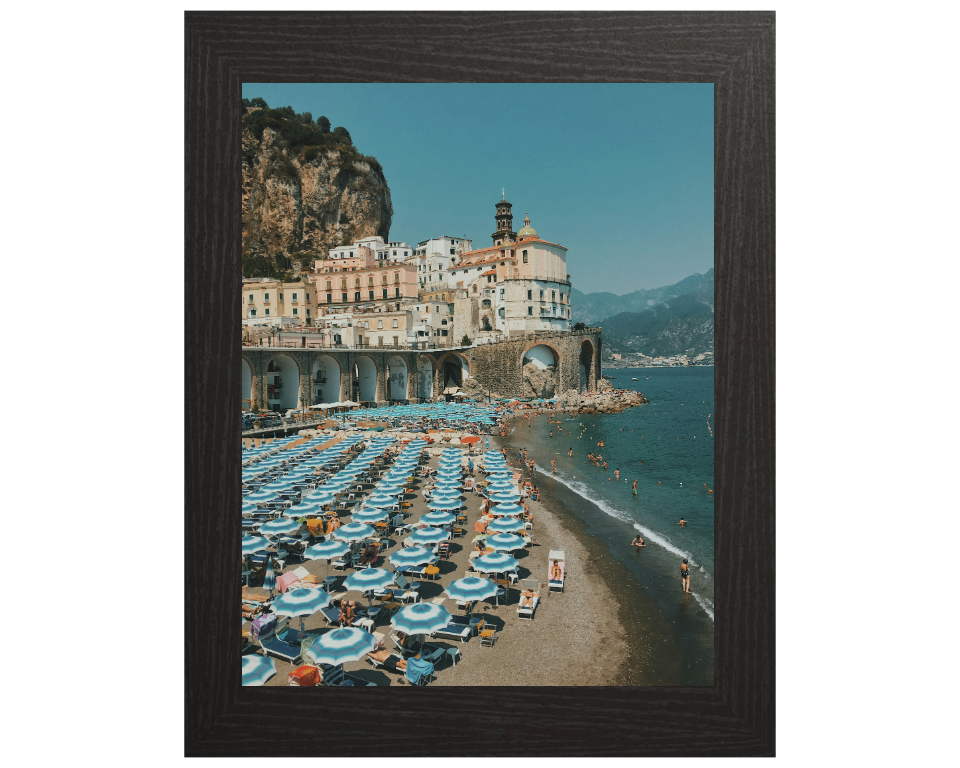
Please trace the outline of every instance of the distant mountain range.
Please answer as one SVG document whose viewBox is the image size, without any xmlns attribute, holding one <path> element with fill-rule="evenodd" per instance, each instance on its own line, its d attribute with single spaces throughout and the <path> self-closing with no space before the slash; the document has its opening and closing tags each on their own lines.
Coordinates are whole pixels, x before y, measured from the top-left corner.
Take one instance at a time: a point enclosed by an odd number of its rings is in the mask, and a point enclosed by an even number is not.
<svg viewBox="0 0 960 768">
<path fill-rule="evenodd" d="M 639 290 L 620 297 L 607 292 L 586 294 L 573 290 L 573 320 L 583 322 L 590 326 L 600 325 L 603 329 L 603 352 L 624 354 L 639 353 L 652 357 L 686 354 L 691 356 L 713 351 L 714 323 L 714 270 L 710 269 L 707 273 L 690 276 L 673 285 L 649 290 Z"/>
</svg>

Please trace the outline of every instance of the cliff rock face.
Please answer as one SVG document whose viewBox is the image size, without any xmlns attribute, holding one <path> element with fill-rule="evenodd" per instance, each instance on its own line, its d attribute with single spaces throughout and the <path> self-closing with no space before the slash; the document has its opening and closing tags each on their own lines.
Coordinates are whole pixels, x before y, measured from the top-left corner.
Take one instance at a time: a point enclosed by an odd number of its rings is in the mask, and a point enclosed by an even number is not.
<svg viewBox="0 0 960 768">
<path fill-rule="evenodd" d="M 259 141 L 249 129 L 244 128 L 242 142 L 242 192 L 244 249 L 250 253 L 273 258 L 284 257 L 292 262 L 295 273 L 302 267 L 312 267 L 312 259 L 326 254 L 330 248 L 367 236 L 379 235 L 388 242 L 393 209 L 388 185 L 379 165 L 363 159 L 350 149 L 309 148 L 299 151 L 280 148 L 278 133 L 268 127 Z"/>
<path fill-rule="evenodd" d="M 542 368 L 531 362 L 523 366 L 523 373 L 522 396 L 526 398 L 552 398 L 555 394 L 555 366 L 549 366 Z"/>
</svg>

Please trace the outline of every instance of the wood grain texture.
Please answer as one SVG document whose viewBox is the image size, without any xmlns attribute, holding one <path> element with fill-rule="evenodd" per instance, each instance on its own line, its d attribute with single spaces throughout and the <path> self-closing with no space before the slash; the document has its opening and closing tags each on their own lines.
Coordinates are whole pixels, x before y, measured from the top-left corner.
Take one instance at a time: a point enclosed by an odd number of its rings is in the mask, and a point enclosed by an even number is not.
<svg viewBox="0 0 960 768">
<path fill-rule="evenodd" d="M 186 13 L 185 18 L 186 305 L 195 311 L 186 324 L 186 436 L 185 755 L 541 755 L 545 756 L 774 755 L 774 621 L 774 224 L 775 162 L 774 13 L 510 13 L 440 13 L 240 13 Z M 353 689 L 241 688 L 236 617 L 240 488 L 238 401 L 240 385 L 240 321 L 236 303 L 240 282 L 240 124 L 237 118 L 242 82 L 710 82 L 715 84 L 716 423 L 716 682 L 714 688 L 387 688 Z M 376 727 L 386 717 L 392 727 Z"/>
</svg>

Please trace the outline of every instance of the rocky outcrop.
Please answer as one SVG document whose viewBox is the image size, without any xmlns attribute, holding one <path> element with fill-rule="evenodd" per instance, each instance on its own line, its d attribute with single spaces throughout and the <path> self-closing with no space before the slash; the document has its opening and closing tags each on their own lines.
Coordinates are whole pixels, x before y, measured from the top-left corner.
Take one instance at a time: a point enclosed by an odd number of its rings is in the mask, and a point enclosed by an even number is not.
<svg viewBox="0 0 960 768">
<path fill-rule="evenodd" d="M 607 380 L 602 378 L 597 381 L 597 391 L 609 391 L 613 389 L 612 384 Z"/>
<path fill-rule="evenodd" d="M 243 243 L 245 256 L 259 256 L 274 260 L 283 267 L 291 266 L 295 274 L 302 268 L 313 268 L 313 259 L 326 255 L 330 248 L 367 236 L 379 235 L 388 242 L 393 211 L 389 188 L 379 163 L 358 153 L 352 148 L 302 147 L 295 150 L 287 149 L 276 130 L 266 127 L 258 141 L 254 132 L 245 127 L 242 136 L 242 169 Z"/>
<path fill-rule="evenodd" d="M 555 366 L 540 367 L 533 362 L 523 365 L 522 398 L 552 398 L 556 393 L 556 370 Z"/>
<path fill-rule="evenodd" d="M 565 409 L 575 410 L 579 409 L 586 413 L 611 413 L 623 411 L 627 408 L 644 404 L 650 402 L 639 392 L 632 392 L 614 393 L 609 391 L 581 394 L 571 388 L 561 396 L 559 400 L 560 405 Z"/>
</svg>

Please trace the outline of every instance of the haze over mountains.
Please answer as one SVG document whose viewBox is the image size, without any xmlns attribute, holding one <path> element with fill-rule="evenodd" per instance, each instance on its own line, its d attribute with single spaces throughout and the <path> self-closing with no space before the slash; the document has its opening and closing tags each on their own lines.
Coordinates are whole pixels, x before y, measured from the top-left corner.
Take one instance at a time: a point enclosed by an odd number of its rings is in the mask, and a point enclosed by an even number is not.
<svg viewBox="0 0 960 768">
<path fill-rule="evenodd" d="M 702 353 L 713 352 L 714 318 L 714 271 L 711 267 L 705 274 L 692 275 L 673 285 L 636 291 L 622 296 L 604 292 L 585 294 L 573 289 L 573 322 L 583 322 L 589 326 L 602 325 L 604 356 L 614 352 L 625 356 L 635 352 L 650 357 L 667 357 L 686 354 L 692 357 Z"/>
</svg>

